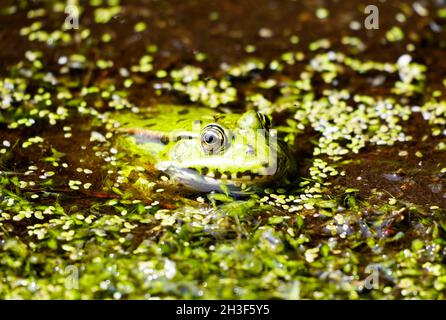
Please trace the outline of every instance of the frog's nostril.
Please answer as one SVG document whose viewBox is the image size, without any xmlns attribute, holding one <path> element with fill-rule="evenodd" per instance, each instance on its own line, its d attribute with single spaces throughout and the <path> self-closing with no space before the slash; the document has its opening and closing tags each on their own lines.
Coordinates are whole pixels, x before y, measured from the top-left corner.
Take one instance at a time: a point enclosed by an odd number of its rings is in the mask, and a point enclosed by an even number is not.
<svg viewBox="0 0 446 320">
<path fill-rule="evenodd" d="M 247 145 L 246 154 L 249 155 L 255 155 L 255 151 L 254 147 L 250 144 Z"/>
</svg>

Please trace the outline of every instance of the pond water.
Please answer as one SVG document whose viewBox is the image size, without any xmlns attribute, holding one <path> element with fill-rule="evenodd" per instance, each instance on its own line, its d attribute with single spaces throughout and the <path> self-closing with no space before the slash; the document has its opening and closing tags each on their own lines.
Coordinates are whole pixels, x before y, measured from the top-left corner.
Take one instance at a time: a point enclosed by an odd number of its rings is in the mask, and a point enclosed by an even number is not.
<svg viewBox="0 0 446 320">
<path fill-rule="evenodd" d="M 134 299 L 165 298 L 182 299 L 247 298 L 312 299 L 445 299 L 446 183 L 446 4 L 445 0 L 376 2 L 376 29 L 366 29 L 368 1 L 203 1 L 101 0 L 79 1 L 3 1 L 0 9 L 0 298 L 51 299 Z M 144 157 L 120 147 L 116 140 L 122 135 L 112 121 L 112 114 L 135 114 L 170 103 L 194 110 L 204 107 L 214 112 L 239 114 L 252 109 L 270 117 L 298 169 L 286 185 L 265 186 L 246 197 L 193 192 L 176 183 Z"/>
</svg>

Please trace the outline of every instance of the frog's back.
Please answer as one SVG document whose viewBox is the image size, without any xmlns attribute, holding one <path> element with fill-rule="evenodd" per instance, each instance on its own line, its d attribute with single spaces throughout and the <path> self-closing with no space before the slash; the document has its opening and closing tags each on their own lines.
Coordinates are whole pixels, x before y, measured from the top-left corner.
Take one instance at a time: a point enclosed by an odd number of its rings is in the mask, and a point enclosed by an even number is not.
<svg viewBox="0 0 446 320">
<path fill-rule="evenodd" d="M 112 115 L 112 119 L 119 123 L 120 130 L 129 132 L 135 129 L 147 132 L 151 132 L 157 136 L 167 136 L 174 130 L 179 130 L 192 131 L 194 121 L 201 121 L 206 122 L 214 118 L 212 117 L 217 114 L 214 110 L 207 108 L 195 106 L 184 106 L 176 105 L 162 104 L 149 108 L 143 109 L 136 113 L 124 112 L 117 112 Z"/>
</svg>

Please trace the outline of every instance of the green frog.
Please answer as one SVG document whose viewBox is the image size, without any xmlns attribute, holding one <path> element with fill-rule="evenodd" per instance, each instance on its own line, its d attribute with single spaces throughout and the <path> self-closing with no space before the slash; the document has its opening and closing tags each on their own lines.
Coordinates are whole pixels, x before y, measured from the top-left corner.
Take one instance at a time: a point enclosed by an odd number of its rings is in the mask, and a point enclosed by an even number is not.
<svg viewBox="0 0 446 320">
<path fill-rule="evenodd" d="M 150 108 L 136 113 L 114 113 L 111 117 L 120 134 L 117 143 L 119 151 L 132 155 L 136 155 L 145 162 L 150 162 L 159 170 L 165 172 L 172 180 L 190 190 L 201 192 L 217 192 L 235 195 L 241 195 L 255 192 L 267 185 L 281 185 L 294 169 L 294 164 L 286 144 L 278 139 L 276 131 L 272 129 L 269 117 L 251 110 L 242 114 L 226 113 L 219 113 L 212 109 L 194 106 L 157 105 L 154 109 Z"/>
</svg>

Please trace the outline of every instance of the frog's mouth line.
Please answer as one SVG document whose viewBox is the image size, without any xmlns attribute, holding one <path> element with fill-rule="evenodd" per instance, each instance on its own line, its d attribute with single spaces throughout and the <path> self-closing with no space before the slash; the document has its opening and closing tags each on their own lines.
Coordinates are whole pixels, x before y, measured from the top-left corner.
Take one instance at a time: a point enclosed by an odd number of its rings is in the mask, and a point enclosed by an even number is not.
<svg viewBox="0 0 446 320">
<path fill-rule="evenodd" d="M 189 168 L 189 170 L 195 171 L 196 174 L 200 175 L 217 180 L 222 181 L 233 183 L 235 184 L 240 183 L 256 183 L 265 180 L 263 176 L 255 173 L 249 170 L 236 172 L 234 173 L 226 172 L 222 173 L 218 170 L 209 170 L 209 168 L 205 168 L 201 170 L 201 172 L 193 168 Z"/>
<path fill-rule="evenodd" d="M 250 171 L 237 172 L 231 174 L 227 173 L 222 173 L 217 170 L 211 171 L 207 168 L 202 169 L 201 172 L 199 170 L 192 168 L 179 168 L 171 165 L 157 165 L 157 169 L 166 173 L 175 181 L 185 186 L 195 190 L 203 192 L 218 191 L 223 191 L 223 189 L 227 188 L 232 192 L 236 192 L 242 190 L 249 189 L 250 186 L 265 183 L 271 180 L 271 176 L 256 174 Z"/>
</svg>

